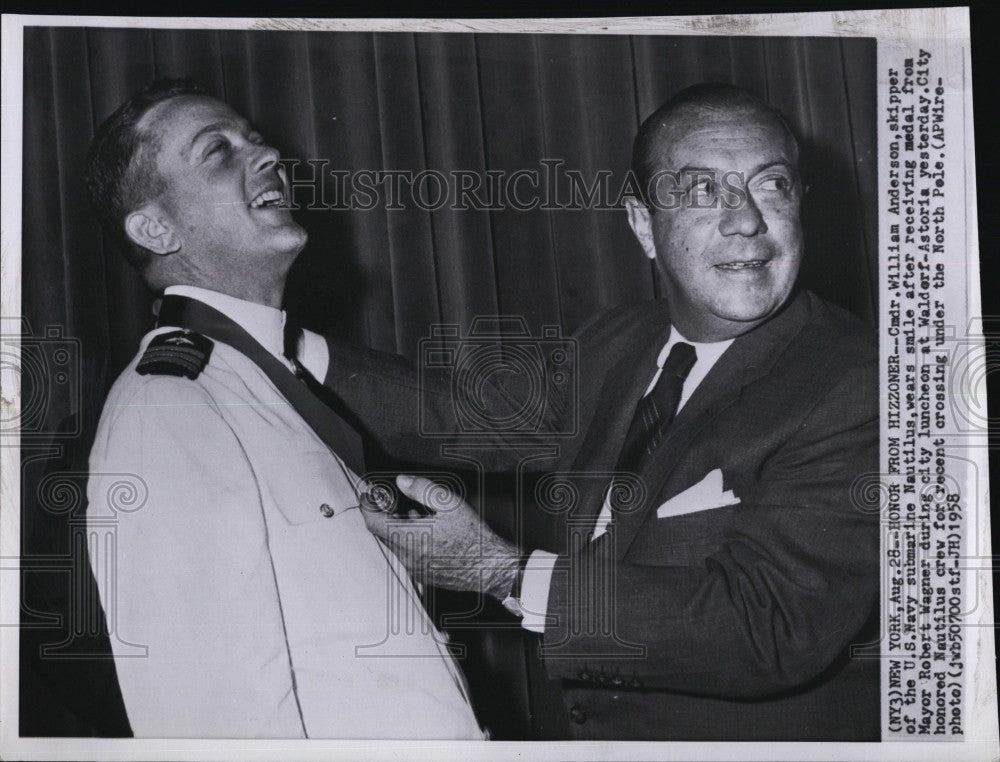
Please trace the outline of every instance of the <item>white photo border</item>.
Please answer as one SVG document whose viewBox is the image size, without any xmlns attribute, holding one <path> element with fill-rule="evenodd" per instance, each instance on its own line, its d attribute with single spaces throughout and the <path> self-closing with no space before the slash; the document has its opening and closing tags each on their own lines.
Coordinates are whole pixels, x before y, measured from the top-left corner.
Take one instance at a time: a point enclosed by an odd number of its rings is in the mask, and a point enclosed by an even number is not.
<svg viewBox="0 0 1000 762">
<path fill-rule="evenodd" d="M 895 759 L 901 760 L 990 759 L 1000 756 L 997 725 L 989 513 L 984 510 L 975 537 L 986 564 L 976 580 L 982 606 L 967 642 L 967 671 L 973 678 L 967 694 L 965 740 L 960 742 L 886 741 L 879 743 L 557 742 L 295 741 L 21 738 L 18 732 L 18 642 L 16 625 L 20 601 L 19 447 L 0 447 L 0 490 L 0 757 L 15 759 L 120 759 L 365 760 L 399 756 L 417 760 L 461 759 L 502 760 L 518 757 L 537 759 L 597 759 L 788 760 L 811 759 L 850 760 Z M 0 315 L 20 316 L 23 59 L 23 29 L 28 26 L 81 26 L 251 30 L 571 33 L 754 36 L 867 36 L 879 39 L 879 115 L 885 109 L 884 55 L 928 41 L 954 52 L 966 73 L 970 68 L 968 8 L 923 9 L 716 16 L 568 19 L 367 19 L 173 18 L 4 15 L 2 23 L 2 241 Z M 964 241 L 964 318 L 970 320 L 981 315 L 971 89 L 969 76 L 962 77 L 962 120 L 965 229 L 958 234 Z M 2 380 L 4 421 L 19 408 L 19 379 L 5 368 Z M 963 453 L 983 475 L 989 473 L 986 436 L 982 435 Z M 987 483 L 976 481 L 975 504 L 988 507 Z M 880 127 L 880 187 L 884 178 Z"/>
</svg>

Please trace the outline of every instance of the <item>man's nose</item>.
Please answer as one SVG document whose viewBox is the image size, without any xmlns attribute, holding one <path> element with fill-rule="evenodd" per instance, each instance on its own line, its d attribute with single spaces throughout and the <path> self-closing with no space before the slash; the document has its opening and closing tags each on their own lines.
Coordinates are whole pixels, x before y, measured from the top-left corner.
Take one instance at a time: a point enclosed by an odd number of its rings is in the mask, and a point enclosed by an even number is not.
<svg viewBox="0 0 1000 762">
<path fill-rule="evenodd" d="M 280 157 L 280 153 L 274 148 L 267 145 L 259 147 L 252 160 L 252 168 L 254 172 L 260 172 L 268 170 L 274 167 L 277 163 Z"/>
<path fill-rule="evenodd" d="M 724 209 L 719 226 L 720 234 L 727 236 L 734 235 L 751 236 L 767 233 L 767 226 L 759 209 L 755 203 L 751 195 L 747 193 L 744 200 L 737 207 L 730 209 Z"/>
</svg>

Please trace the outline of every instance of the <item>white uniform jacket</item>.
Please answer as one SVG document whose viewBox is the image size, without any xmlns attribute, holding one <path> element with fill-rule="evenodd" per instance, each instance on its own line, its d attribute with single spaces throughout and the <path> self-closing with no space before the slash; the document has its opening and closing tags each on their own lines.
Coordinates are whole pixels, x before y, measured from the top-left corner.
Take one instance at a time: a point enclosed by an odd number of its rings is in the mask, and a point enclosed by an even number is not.
<svg viewBox="0 0 1000 762">
<path fill-rule="evenodd" d="M 88 524 L 91 560 L 112 634 L 116 667 L 130 722 L 136 737 L 482 738 L 482 734 L 464 694 L 464 683 L 441 634 L 432 625 L 399 561 L 365 529 L 355 490 L 357 479 L 324 444 L 252 361 L 228 345 L 216 341 L 208 364 L 197 378 L 137 374 L 134 359 L 114 385 L 105 405 L 90 460 Z M 151 339 L 161 328 L 144 337 L 137 360 Z"/>
</svg>

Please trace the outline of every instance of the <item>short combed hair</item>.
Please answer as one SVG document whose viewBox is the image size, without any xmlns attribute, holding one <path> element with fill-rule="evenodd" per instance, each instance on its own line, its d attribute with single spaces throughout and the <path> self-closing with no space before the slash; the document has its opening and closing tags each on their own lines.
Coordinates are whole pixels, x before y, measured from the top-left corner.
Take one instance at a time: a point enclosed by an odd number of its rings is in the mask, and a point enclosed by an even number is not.
<svg viewBox="0 0 1000 762">
<path fill-rule="evenodd" d="M 649 183 L 659 170 L 657 146 L 662 137 L 661 132 L 670 119 L 684 111 L 713 110 L 757 110 L 772 115 L 788 134 L 797 152 L 798 141 L 789 123 L 780 112 L 764 100 L 749 91 L 735 85 L 714 82 L 696 84 L 681 90 L 664 103 L 642 122 L 633 143 L 632 170 L 644 203 L 649 206 Z"/>
<path fill-rule="evenodd" d="M 153 106 L 171 98 L 187 95 L 210 95 L 201 85 L 191 79 L 159 79 L 125 101 L 98 128 L 88 154 L 84 177 L 91 204 L 105 232 L 122 250 L 129 262 L 142 274 L 150 262 L 151 252 L 131 241 L 124 226 L 126 216 L 158 193 L 163 181 L 156 169 L 157 136 L 140 131 L 137 124 Z"/>
</svg>

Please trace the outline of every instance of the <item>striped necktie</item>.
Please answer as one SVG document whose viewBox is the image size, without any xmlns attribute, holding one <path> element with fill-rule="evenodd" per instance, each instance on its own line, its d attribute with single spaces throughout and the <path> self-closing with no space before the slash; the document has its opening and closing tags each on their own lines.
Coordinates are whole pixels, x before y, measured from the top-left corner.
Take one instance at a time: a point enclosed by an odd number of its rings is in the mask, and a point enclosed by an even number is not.
<svg viewBox="0 0 1000 762">
<path fill-rule="evenodd" d="M 684 382 L 697 359 L 695 349 L 689 344 L 679 341 L 671 349 L 654 388 L 639 401 L 616 466 L 615 471 L 638 472 L 645 460 L 661 442 L 665 431 L 675 416 L 681 396 Z"/>
</svg>

